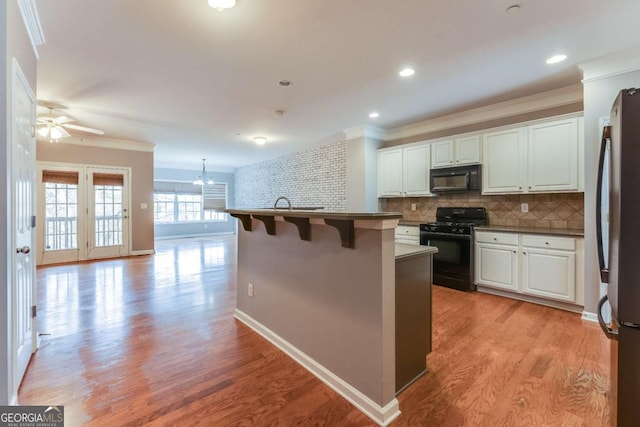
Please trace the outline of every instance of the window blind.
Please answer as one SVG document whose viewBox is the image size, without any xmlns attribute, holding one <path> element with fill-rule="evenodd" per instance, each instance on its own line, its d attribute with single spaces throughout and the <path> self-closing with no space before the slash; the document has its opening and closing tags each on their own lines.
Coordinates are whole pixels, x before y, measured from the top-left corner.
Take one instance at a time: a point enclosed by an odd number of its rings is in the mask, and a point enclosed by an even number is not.
<svg viewBox="0 0 640 427">
<path fill-rule="evenodd" d="M 187 182 L 167 181 L 154 181 L 154 192 L 159 193 L 174 193 L 197 194 L 202 194 L 202 190 L 201 186 L 195 185 L 191 183 Z"/>
<path fill-rule="evenodd" d="M 49 183 L 66 184 L 77 185 L 79 181 L 79 172 L 61 171 L 43 170 L 42 181 L 44 183 Z"/>
<path fill-rule="evenodd" d="M 93 185 L 96 186 L 98 185 L 103 186 L 124 186 L 124 178 L 122 174 L 118 174 L 93 173 Z"/>
<path fill-rule="evenodd" d="M 226 209 L 227 183 L 215 183 L 213 184 L 206 184 L 202 186 L 203 209 L 208 210 L 222 210 Z"/>
</svg>

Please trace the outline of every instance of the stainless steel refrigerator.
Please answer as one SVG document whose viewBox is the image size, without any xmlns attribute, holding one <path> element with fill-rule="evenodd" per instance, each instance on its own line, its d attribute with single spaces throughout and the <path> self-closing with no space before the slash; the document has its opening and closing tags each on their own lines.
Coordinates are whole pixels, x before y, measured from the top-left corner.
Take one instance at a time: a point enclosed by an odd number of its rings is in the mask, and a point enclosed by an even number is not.
<svg viewBox="0 0 640 427">
<path fill-rule="evenodd" d="M 623 427 L 640 425 L 640 333 L 640 90 L 626 89 L 619 93 L 612 107 L 609 126 L 604 128 L 601 146 L 596 201 L 596 228 L 598 239 L 598 251 L 602 282 L 607 283 L 607 295 L 603 297 L 598 306 L 598 316 L 601 327 L 611 341 L 611 425 Z M 603 319 L 602 310 L 608 300 L 611 307 L 611 321 L 607 324 Z"/>
</svg>

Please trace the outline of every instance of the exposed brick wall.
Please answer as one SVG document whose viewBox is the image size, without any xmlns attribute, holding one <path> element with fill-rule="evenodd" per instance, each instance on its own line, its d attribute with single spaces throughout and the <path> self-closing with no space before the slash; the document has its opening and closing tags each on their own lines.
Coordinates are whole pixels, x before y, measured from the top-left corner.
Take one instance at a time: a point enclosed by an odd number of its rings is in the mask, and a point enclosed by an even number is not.
<svg viewBox="0 0 640 427">
<path fill-rule="evenodd" d="M 238 168 L 235 173 L 235 208 L 259 208 L 272 207 L 275 200 L 280 196 L 285 196 L 289 198 L 294 206 L 321 206 L 330 211 L 346 211 L 346 146 L 343 141 L 335 144 L 312 148 L 307 150 L 256 164 Z"/>
</svg>

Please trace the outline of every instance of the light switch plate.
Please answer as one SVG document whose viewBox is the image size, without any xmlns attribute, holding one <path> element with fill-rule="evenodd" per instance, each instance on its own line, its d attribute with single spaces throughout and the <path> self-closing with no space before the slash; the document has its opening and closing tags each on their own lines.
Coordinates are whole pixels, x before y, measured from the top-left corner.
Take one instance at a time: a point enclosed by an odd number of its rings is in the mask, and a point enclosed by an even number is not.
<svg viewBox="0 0 640 427">
<path fill-rule="evenodd" d="M 145 209 L 147 209 L 147 203 L 141 203 L 140 208 L 144 210 Z"/>
</svg>

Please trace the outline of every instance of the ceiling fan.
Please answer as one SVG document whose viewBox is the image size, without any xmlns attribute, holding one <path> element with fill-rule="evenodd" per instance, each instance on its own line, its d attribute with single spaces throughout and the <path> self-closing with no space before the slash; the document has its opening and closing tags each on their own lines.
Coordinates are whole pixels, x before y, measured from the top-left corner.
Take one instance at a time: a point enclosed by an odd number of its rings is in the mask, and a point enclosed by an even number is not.
<svg viewBox="0 0 640 427">
<path fill-rule="evenodd" d="M 48 114 L 39 115 L 36 120 L 37 133 L 44 138 L 48 137 L 50 142 L 55 142 L 62 138 L 66 138 L 71 136 L 67 129 L 89 133 L 99 135 L 104 135 L 104 131 L 82 126 L 70 124 L 76 120 L 66 116 L 55 116 L 53 113 L 53 107 L 48 106 L 49 112 Z"/>
</svg>

